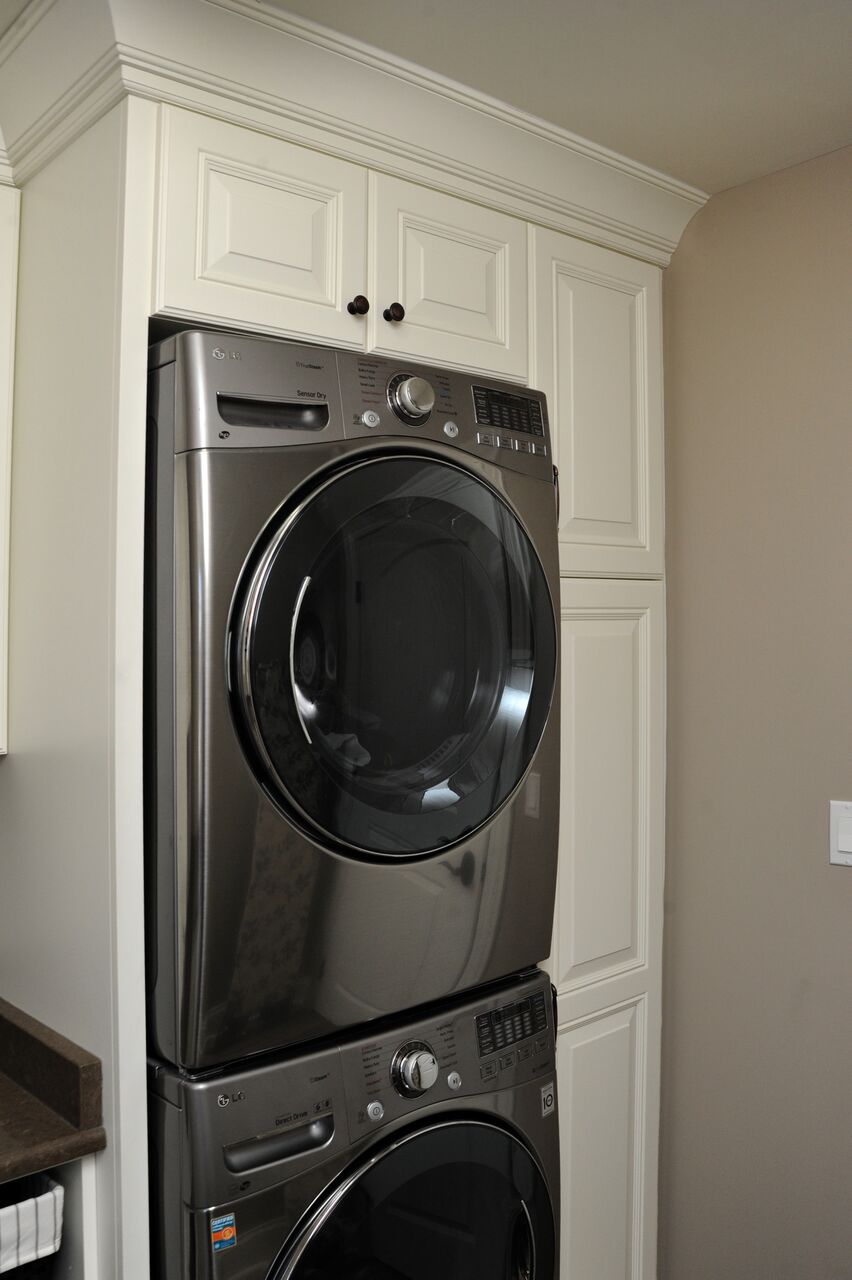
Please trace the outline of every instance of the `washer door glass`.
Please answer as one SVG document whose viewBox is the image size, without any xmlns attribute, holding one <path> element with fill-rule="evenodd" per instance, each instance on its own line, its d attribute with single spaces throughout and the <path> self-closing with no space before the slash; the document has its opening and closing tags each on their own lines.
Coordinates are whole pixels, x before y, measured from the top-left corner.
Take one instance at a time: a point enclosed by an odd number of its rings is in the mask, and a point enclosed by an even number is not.
<svg viewBox="0 0 852 1280">
<path fill-rule="evenodd" d="M 539 559 L 514 513 L 488 485 L 452 464 L 409 456 L 372 459 L 339 474 L 271 529 L 237 598 L 233 678 L 244 739 L 263 784 L 279 804 L 345 850 L 410 856 L 444 848 L 478 828 L 500 807 L 522 778 L 543 733 L 553 691 L 556 666 L 556 628 L 550 594 Z"/>
<path fill-rule="evenodd" d="M 316 1208 L 273 1267 L 269 1280 L 553 1280 L 555 1253 L 554 1219 L 543 1175 L 528 1149 L 506 1131 L 482 1122 L 449 1122 L 404 1138 L 353 1176 Z"/>
</svg>

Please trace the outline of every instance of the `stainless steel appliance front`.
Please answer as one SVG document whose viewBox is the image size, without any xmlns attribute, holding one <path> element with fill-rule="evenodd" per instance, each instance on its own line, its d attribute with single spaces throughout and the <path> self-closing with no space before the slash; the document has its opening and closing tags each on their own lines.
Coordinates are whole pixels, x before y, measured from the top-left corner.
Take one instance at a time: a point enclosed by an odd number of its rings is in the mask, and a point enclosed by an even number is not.
<svg viewBox="0 0 852 1280">
<path fill-rule="evenodd" d="M 457 1000 L 412 1022 L 386 1020 L 371 1030 L 278 1062 L 192 1081 L 173 1070 L 152 1063 L 150 1077 L 153 1270 L 160 1280 L 489 1280 L 556 1280 L 559 1215 L 558 1127 L 551 992 L 544 974 L 536 973 L 471 1000 Z M 421 1059 L 424 1074 L 413 1089 L 403 1084 L 398 1063 L 406 1057 Z"/>
<path fill-rule="evenodd" d="M 188 1070 L 216 1066 L 423 1004 L 531 966 L 548 955 L 556 865 L 558 768 L 555 506 L 546 407 L 541 394 L 457 373 L 270 340 L 187 332 L 151 349 L 146 669 L 150 1022 L 153 1051 Z"/>
</svg>

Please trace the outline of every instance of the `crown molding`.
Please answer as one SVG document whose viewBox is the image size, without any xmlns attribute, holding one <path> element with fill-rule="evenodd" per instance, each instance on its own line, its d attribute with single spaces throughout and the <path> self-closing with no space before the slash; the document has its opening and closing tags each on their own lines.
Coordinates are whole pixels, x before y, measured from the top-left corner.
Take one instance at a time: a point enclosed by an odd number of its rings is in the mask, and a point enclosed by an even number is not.
<svg viewBox="0 0 852 1280">
<path fill-rule="evenodd" d="M 440 190 L 470 198 L 472 194 L 487 192 L 490 206 L 559 230 L 568 230 L 587 239 L 666 266 L 676 245 L 669 239 L 553 194 L 453 159 L 443 153 L 412 146 L 396 135 L 382 133 L 249 86 L 125 46 L 118 46 L 123 82 L 127 93 L 212 115 L 235 124 L 257 128 L 283 139 L 323 151 L 382 172 L 399 175 L 402 160 L 407 174 Z"/>
<path fill-rule="evenodd" d="M 0 38 L 0 65 L 1 67 L 55 4 L 58 0 L 32 0 Z"/>
<path fill-rule="evenodd" d="M 408 83 L 428 90 L 584 157 L 605 165 L 632 178 L 640 180 L 701 207 L 709 198 L 707 193 L 583 138 L 565 129 L 442 75 L 297 15 L 285 12 L 260 0 L 203 0 L 207 4 L 227 10 L 375 69 Z"/>
<path fill-rule="evenodd" d="M 114 47 L 103 54 L 62 94 L 42 113 L 8 149 L 16 183 L 21 186 L 40 169 L 127 95 L 122 81 L 121 68 Z"/>
<path fill-rule="evenodd" d="M 392 112 L 399 134 L 376 125 L 376 115 L 359 120 L 324 109 L 319 91 L 309 103 L 288 98 L 271 82 L 247 83 L 245 57 L 238 80 L 150 49 L 119 42 L 111 44 L 14 139 L 8 138 L 6 164 L 0 170 L 20 186 L 127 95 L 178 106 L 271 134 L 380 171 L 405 176 L 467 199 L 479 200 L 505 212 L 663 266 L 668 264 L 684 225 L 705 200 L 706 195 L 482 95 L 304 21 L 247 0 L 199 0 L 204 4 L 233 13 L 235 23 L 249 18 L 280 30 L 282 40 L 309 40 L 328 53 L 342 55 L 405 84 L 441 94 L 456 106 L 463 143 L 440 153 L 421 132 L 418 141 L 404 137 L 405 122 Z M 481 138 L 494 139 L 495 122 L 501 129 L 524 130 L 541 158 L 520 172 L 475 164 Z M 16 33 L 14 49 L 58 0 L 34 0 L 6 36 Z M 641 212 L 642 225 L 630 220 L 634 205 Z M 552 189 L 547 178 L 558 174 Z"/>
<path fill-rule="evenodd" d="M 8 154 L 3 144 L 2 132 L 0 132 L 0 186 L 16 186 L 12 165 L 9 160 Z"/>
</svg>

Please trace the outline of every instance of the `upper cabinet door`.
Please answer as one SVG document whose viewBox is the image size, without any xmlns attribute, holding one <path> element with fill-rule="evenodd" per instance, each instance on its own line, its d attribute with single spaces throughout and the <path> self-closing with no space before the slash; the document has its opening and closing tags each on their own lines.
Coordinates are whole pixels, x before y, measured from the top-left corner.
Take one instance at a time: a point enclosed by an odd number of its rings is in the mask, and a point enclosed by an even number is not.
<svg viewBox="0 0 852 1280">
<path fill-rule="evenodd" d="M 663 435 L 661 315 L 661 273 L 658 268 L 549 230 L 534 228 L 534 341 L 532 383 L 547 393 L 556 462 L 560 479 L 560 566 L 563 573 L 596 576 L 658 576 L 663 574 Z"/>
<path fill-rule="evenodd" d="M 525 222 L 459 198 L 384 175 L 374 175 L 371 221 L 372 299 L 376 303 L 370 314 L 371 345 L 379 352 L 485 371 L 524 382 L 528 380 L 527 231 Z M 394 303 L 400 304 L 405 318 L 386 320 L 383 314 Z"/>
<path fill-rule="evenodd" d="M 191 320 L 212 320 L 294 337 L 310 337 L 351 347 L 365 346 L 366 318 L 347 312 L 347 302 L 366 292 L 366 222 L 367 172 L 359 166 L 249 130 L 187 112 L 164 107 L 161 141 L 161 199 L 154 311 Z"/>
</svg>

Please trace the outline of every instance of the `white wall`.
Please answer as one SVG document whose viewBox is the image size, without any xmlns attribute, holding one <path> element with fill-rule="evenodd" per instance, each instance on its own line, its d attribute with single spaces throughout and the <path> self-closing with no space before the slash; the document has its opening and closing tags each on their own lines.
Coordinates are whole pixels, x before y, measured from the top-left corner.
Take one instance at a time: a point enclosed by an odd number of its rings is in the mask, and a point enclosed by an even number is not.
<svg viewBox="0 0 852 1280">
<path fill-rule="evenodd" d="M 847 1081 L 852 1071 L 852 871 L 828 863 L 828 801 L 852 798 L 852 411 L 852 147 L 712 198 L 688 228 L 666 275 L 669 670 L 668 824 L 661 1207 L 662 1276 L 667 1280 L 834 1280 L 852 1275 L 848 1172 L 852 1164 L 852 1129 Z"/>
</svg>

